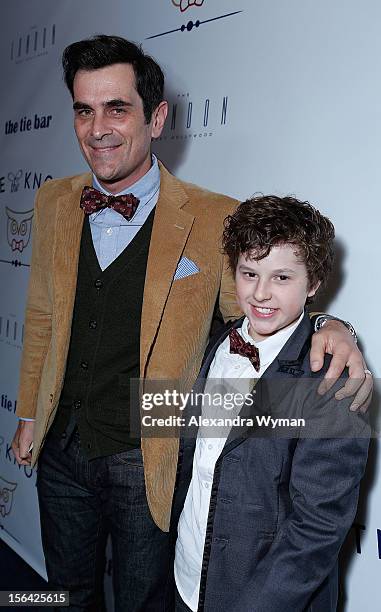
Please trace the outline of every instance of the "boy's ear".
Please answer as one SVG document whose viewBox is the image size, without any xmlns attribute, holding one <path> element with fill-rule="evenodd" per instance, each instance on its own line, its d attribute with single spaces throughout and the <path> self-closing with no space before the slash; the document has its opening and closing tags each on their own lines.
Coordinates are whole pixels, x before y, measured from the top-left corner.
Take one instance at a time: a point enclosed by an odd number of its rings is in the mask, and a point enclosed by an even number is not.
<svg viewBox="0 0 381 612">
<path fill-rule="evenodd" d="M 321 285 L 321 281 L 318 281 L 316 285 L 308 291 L 307 297 L 313 297 L 316 293 L 320 285 Z"/>
</svg>

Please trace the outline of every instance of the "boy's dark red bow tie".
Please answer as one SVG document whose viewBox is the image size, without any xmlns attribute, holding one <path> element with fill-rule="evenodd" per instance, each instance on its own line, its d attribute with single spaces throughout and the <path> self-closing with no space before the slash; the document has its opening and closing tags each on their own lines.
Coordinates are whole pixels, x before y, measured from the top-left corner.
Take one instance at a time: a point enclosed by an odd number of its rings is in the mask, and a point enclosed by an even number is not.
<svg viewBox="0 0 381 612">
<path fill-rule="evenodd" d="M 230 343 L 230 353 L 238 354 L 248 358 L 257 372 L 259 371 L 260 367 L 259 351 L 257 347 L 256 347 L 250 343 L 245 341 L 236 329 L 231 329 L 229 333 Z"/>
<path fill-rule="evenodd" d="M 139 203 L 139 199 L 135 197 L 132 193 L 124 195 L 114 196 L 104 194 L 93 187 L 85 186 L 82 192 L 80 206 L 88 216 L 91 214 L 108 207 L 111 208 L 122 215 L 126 220 L 130 220 L 134 214 Z"/>
</svg>

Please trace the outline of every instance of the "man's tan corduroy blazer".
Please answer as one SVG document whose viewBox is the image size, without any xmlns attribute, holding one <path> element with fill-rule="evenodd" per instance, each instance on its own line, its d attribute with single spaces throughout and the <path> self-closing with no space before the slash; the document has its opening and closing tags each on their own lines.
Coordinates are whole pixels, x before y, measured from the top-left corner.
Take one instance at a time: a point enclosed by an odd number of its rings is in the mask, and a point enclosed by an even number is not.
<svg viewBox="0 0 381 612">
<path fill-rule="evenodd" d="M 236 302 L 232 275 L 221 252 L 221 239 L 224 218 L 234 210 L 237 201 L 178 180 L 160 164 L 161 181 L 149 251 L 142 310 L 140 350 L 140 374 L 142 378 L 179 380 L 182 388 L 189 390 L 197 376 L 207 341 L 215 304 L 218 298 L 224 319 L 236 318 L 240 313 Z M 47 182 L 38 191 L 35 205 L 31 273 L 27 305 L 17 415 L 36 419 L 34 435 L 33 466 L 37 460 L 46 435 L 55 415 L 63 383 L 71 331 L 81 234 L 84 216 L 79 204 L 83 186 L 91 184 L 91 173 Z M 154 520 L 161 529 L 168 530 L 178 455 L 178 438 L 143 438 L 142 443 L 147 499 Z M 199 269 L 198 273 L 174 280 L 176 270 L 182 256 L 192 260 Z"/>
</svg>

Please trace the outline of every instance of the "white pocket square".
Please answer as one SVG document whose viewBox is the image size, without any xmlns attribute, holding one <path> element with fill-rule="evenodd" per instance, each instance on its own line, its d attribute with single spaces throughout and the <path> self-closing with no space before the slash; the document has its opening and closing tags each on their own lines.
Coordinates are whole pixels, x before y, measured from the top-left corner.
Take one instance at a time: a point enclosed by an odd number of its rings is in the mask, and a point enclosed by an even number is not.
<svg viewBox="0 0 381 612">
<path fill-rule="evenodd" d="M 180 261 L 177 268 L 174 276 L 174 280 L 178 280 L 186 277 L 192 275 L 196 274 L 200 271 L 197 265 L 191 260 L 184 256 L 183 256 Z"/>
</svg>

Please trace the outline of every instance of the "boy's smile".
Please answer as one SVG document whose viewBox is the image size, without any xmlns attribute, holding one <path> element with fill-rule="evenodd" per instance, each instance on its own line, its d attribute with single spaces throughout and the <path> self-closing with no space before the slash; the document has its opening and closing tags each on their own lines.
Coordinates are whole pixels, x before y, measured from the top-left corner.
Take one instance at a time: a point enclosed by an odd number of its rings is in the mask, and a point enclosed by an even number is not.
<svg viewBox="0 0 381 612">
<path fill-rule="evenodd" d="M 260 260 L 251 259 L 241 254 L 238 260 L 235 277 L 237 298 L 238 303 L 249 320 L 249 333 L 255 341 L 260 341 L 282 329 L 290 326 L 296 321 L 303 311 L 307 298 L 314 295 L 319 285 L 311 288 L 308 278 L 306 265 L 297 254 L 297 247 L 289 244 L 284 244 L 273 247 L 268 256 Z"/>
</svg>

